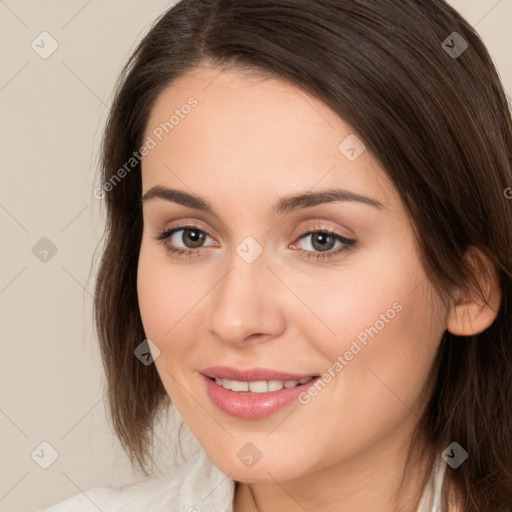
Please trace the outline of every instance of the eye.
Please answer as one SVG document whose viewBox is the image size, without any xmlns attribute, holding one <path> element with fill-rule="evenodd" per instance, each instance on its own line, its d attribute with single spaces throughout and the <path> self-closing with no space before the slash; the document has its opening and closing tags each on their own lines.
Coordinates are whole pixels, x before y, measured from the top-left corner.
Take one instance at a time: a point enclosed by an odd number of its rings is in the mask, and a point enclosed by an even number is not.
<svg viewBox="0 0 512 512">
<path fill-rule="evenodd" d="M 319 229 L 321 230 L 310 231 L 300 236 L 299 240 L 307 239 L 310 238 L 310 242 L 304 245 L 309 246 L 306 250 L 302 249 L 297 249 L 298 253 L 307 257 L 319 260 L 332 258 L 344 252 L 347 252 L 353 248 L 356 242 L 355 240 L 347 238 L 333 231 L 326 229 Z M 337 242 L 340 244 L 335 250 L 333 250 Z M 291 246 L 294 247 L 295 243 Z"/>
<path fill-rule="evenodd" d="M 206 231 L 200 229 L 196 226 L 180 226 L 180 227 L 163 231 L 155 239 L 163 242 L 166 250 L 178 256 L 185 256 L 190 257 L 199 255 L 201 253 L 202 245 L 207 238 L 211 238 Z M 179 247 L 179 242 L 183 244 L 185 248 Z"/>
</svg>

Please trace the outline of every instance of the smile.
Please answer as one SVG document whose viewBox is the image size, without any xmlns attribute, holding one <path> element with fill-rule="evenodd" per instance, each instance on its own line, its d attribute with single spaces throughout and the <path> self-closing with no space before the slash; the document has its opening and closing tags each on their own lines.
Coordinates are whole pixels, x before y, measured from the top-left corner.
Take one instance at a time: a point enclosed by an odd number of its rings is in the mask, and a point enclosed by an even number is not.
<svg viewBox="0 0 512 512">
<path fill-rule="evenodd" d="M 201 378 L 204 384 L 207 396 L 218 409 L 229 416 L 250 420 L 255 420 L 267 417 L 289 406 L 305 391 L 318 380 L 319 375 L 298 375 L 262 369 L 253 369 L 244 371 L 226 367 L 207 368 L 201 371 Z"/>
<path fill-rule="evenodd" d="M 278 391 L 284 388 L 292 388 L 306 383 L 313 379 L 313 377 L 306 377 L 299 381 L 295 380 L 290 380 L 282 381 L 276 380 L 262 381 L 254 381 L 250 382 L 244 381 L 236 381 L 227 379 L 215 378 L 215 383 L 227 390 L 231 390 L 237 392 L 266 393 L 270 391 Z"/>
</svg>

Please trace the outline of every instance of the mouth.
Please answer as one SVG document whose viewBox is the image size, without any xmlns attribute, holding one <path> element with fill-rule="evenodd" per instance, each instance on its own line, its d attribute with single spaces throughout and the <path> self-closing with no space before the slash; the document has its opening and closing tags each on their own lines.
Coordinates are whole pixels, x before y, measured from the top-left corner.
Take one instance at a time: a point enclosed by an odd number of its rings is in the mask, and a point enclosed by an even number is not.
<svg viewBox="0 0 512 512">
<path fill-rule="evenodd" d="M 312 380 L 315 377 L 306 377 L 297 381 L 297 380 L 275 380 L 243 381 L 239 381 L 220 378 L 209 378 L 224 389 L 236 392 L 265 393 L 282 390 L 284 388 L 291 389 L 303 385 Z"/>
<path fill-rule="evenodd" d="M 200 372 L 209 398 L 216 407 L 226 414 L 239 418 L 254 420 L 266 417 L 292 404 L 304 392 L 318 380 L 319 374 L 303 374 L 287 373 L 263 369 L 239 370 L 227 367 L 214 367 L 205 369 Z"/>
<path fill-rule="evenodd" d="M 257 368 L 242 370 L 236 368 L 224 366 L 207 367 L 199 372 L 210 378 L 227 380 L 237 382 L 246 382 L 248 383 L 260 381 L 271 382 L 269 381 L 290 382 L 299 382 L 307 378 L 314 378 L 319 376 L 319 374 L 309 373 L 301 373 L 285 372 L 276 370 L 261 368 Z"/>
</svg>

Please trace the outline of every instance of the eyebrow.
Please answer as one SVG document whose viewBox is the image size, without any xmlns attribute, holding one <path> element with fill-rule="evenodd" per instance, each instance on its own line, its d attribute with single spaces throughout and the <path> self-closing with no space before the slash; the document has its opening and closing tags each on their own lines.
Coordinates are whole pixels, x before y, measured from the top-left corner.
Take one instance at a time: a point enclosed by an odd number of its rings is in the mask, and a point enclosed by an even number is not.
<svg viewBox="0 0 512 512">
<path fill-rule="evenodd" d="M 275 215 L 283 215 L 298 210 L 332 202 L 356 202 L 364 204 L 380 209 L 384 208 L 384 204 L 373 198 L 368 197 L 343 189 L 336 188 L 332 189 L 327 189 L 316 192 L 305 192 L 287 196 L 281 198 L 273 205 L 272 209 Z M 158 185 L 153 187 L 142 196 L 142 204 L 147 203 L 155 199 L 159 199 L 180 204 L 184 206 L 209 213 L 213 213 L 212 205 L 207 201 L 199 197 L 175 189 L 171 189 Z"/>
</svg>

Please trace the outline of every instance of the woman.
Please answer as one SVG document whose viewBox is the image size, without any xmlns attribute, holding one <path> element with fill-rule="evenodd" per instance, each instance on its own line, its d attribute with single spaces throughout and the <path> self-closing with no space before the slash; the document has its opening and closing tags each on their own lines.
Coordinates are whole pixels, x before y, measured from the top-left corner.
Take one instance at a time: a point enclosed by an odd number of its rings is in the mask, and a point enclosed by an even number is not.
<svg viewBox="0 0 512 512">
<path fill-rule="evenodd" d="M 355 512 L 508 511 L 512 509 L 512 437 L 511 246 L 512 124 L 498 74 L 479 36 L 445 1 L 337 0 L 183 0 L 166 12 L 139 45 L 122 73 L 104 137 L 102 184 L 94 193 L 107 204 L 107 237 L 97 281 L 95 311 L 114 429 L 135 466 L 148 475 L 152 429 L 158 414 L 173 403 L 202 448 L 172 475 L 115 489 L 98 488 L 65 501 L 47 510 L 288 511 Z"/>
</svg>

